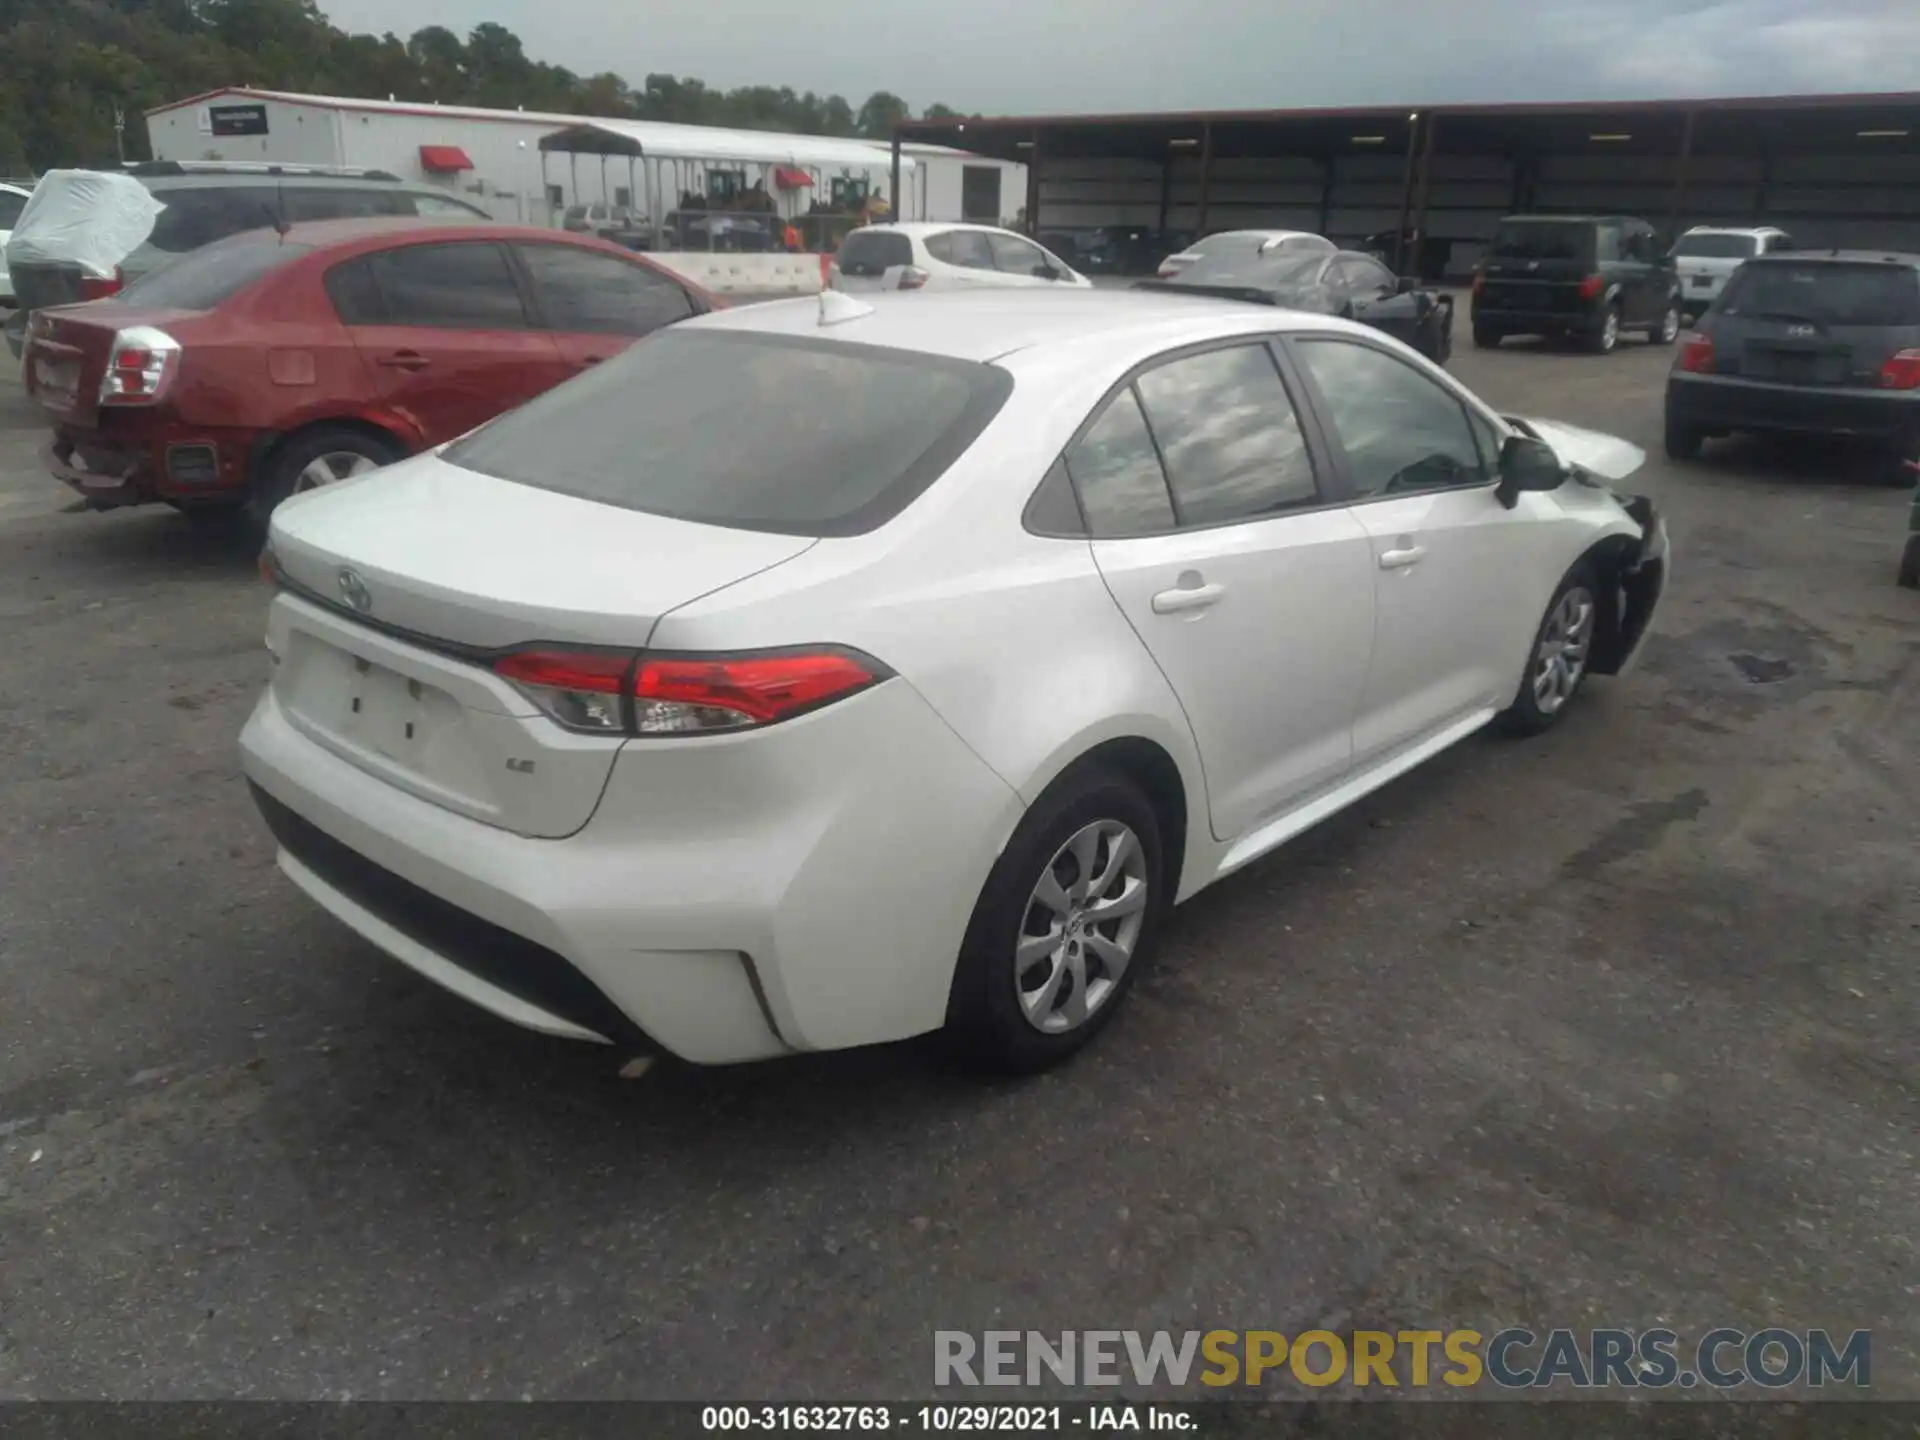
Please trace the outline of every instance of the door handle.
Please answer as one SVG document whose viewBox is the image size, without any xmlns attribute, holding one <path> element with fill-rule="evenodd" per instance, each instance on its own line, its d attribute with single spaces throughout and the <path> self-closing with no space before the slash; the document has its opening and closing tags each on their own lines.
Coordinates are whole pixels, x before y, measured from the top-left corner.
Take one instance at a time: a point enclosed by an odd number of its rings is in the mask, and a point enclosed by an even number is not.
<svg viewBox="0 0 1920 1440">
<path fill-rule="evenodd" d="M 1427 553 L 1424 547 L 1417 545 L 1410 545 L 1388 550 L 1381 553 L 1378 560 L 1379 567 L 1384 570 L 1392 570 L 1408 568 L 1418 563 Z"/>
<path fill-rule="evenodd" d="M 430 363 L 428 358 L 412 351 L 404 350 L 380 357 L 377 363 L 384 367 L 410 371 L 418 371 L 428 367 Z"/>
<path fill-rule="evenodd" d="M 1223 585 L 1215 583 L 1170 589 L 1155 594 L 1150 601 L 1154 613 L 1163 615 L 1203 609 L 1215 603 L 1226 592 Z"/>
</svg>

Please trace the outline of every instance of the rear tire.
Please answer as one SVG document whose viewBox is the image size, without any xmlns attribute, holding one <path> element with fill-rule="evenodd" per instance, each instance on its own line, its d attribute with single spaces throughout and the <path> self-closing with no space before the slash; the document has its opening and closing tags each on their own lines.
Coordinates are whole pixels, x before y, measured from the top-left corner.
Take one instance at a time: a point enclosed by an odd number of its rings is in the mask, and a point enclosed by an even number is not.
<svg viewBox="0 0 1920 1440">
<path fill-rule="evenodd" d="M 1142 790 L 1128 778 L 1102 766 L 1068 774 L 1040 797 L 1017 828 L 984 885 L 962 946 L 952 985 L 944 1040 L 955 1058 L 970 1069 L 1003 1074 L 1033 1073 L 1060 1062 L 1090 1042 L 1118 1010 L 1150 955 L 1168 899 L 1159 819 Z"/>
<path fill-rule="evenodd" d="M 1617 348 L 1621 323 L 1621 311 L 1618 303 L 1610 304 L 1603 313 L 1599 328 L 1585 336 L 1586 348 L 1596 354 L 1610 354 Z"/>
<path fill-rule="evenodd" d="M 1602 591 L 1590 562 L 1582 560 L 1569 572 L 1555 592 L 1538 627 L 1517 694 L 1511 704 L 1497 719 L 1502 729 L 1517 736 L 1538 735 L 1558 723 L 1587 679 L 1598 629 Z"/>
<path fill-rule="evenodd" d="M 362 429 L 338 425 L 318 425 L 289 437 L 271 452 L 254 480 L 244 507 L 249 525 L 264 534 L 274 508 L 298 491 L 358 475 L 402 459 L 406 453 L 397 442 Z"/>
<path fill-rule="evenodd" d="M 1664 434 L 1664 449 L 1669 458 L 1680 461 L 1690 461 L 1699 457 L 1705 437 L 1704 432 L 1698 427 L 1685 424 L 1670 417 L 1666 420 Z"/>
<path fill-rule="evenodd" d="M 1503 332 L 1491 326 L 1476 322 L 1472 326 L 1473 344 L 1480 349 L 1494 349 L 1500 346 L 1505 337 Z"/>
</svg>

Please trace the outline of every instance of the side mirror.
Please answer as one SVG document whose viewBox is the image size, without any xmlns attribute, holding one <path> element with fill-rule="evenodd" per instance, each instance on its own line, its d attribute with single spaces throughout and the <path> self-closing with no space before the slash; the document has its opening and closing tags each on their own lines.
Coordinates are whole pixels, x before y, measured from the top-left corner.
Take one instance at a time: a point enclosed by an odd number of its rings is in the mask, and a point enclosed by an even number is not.
<svg viewBox="0 0 1920 1440">
<path fill-rule="evenodd" d="M 1543 441 L 1527 436 L 1516 435 L 1506 438 L 1499 459 L 1499 479 L 1495 496 L 1506 509 L 1513 510 L 1521 493 L 1528 491 L 1549 491 L 1559 488 L 1565 477 L 1565 469 L 1557 453 Z"/>
</svg>

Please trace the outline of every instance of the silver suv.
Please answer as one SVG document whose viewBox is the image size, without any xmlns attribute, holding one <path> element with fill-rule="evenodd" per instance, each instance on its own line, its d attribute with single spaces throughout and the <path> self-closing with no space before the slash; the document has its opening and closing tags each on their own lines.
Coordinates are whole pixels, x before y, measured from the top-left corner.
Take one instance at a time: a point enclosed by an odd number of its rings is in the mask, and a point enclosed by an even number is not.
<svg viewBox="0 0 1920 1440">
<path fill-rule="evenodd" d="M 125 170 L 165 204 L 148 239 L 121 262 L 118 282 L 84 284 L 77 264 L 22 263 L 11 270 L 17 308 L 6 321 L 7 344 L 16 358 L 22 353 L 27 320 L 34 309 L 95 298 L 127 284 L 192 250 L 239 232 L 305 221 L 385 215 L 419 215 L 441 220 L 493 218 L 478 206 L 430 187 L 406 183 L 387 171 L 264 163 L 158 161 L 131 165 Z"/>
</svg>

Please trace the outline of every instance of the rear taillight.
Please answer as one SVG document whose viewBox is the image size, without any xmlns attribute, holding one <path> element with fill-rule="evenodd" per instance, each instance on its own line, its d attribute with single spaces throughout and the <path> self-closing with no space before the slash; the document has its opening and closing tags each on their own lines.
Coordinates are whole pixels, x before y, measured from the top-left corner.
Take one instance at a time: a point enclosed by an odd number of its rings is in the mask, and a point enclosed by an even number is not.
<svg viewBox="0 0 1920 1440">
<path fill-rule="evenodd" d="M 1158 278 L 1170 278 L 1178 273 L 1179 267 L 1170 260 L 1163 262 L 1158 269 L 1157 274 Z"/>
<path fill-rule="evenodd" d="M 1590 300 L 1599 297 L 1605 289 L 1605 276 L 1596 273 L 1588 275 L 1581 280 L 1578 290 L 1579 297 L 1584 300 Z"/>
<path fill-rule="evenodd" d="M 1884 364 L 1880 373 L 1880 383 L 1883 389 L 1908 390 L 1920 389 L 1920 349 L 1907 349 L 1897 353 Z"/>
<path fill-rule="evenodd" d="M 1715 346 L 1711 337 L 1705 334 L 1694 333 L 1684 336 L 1677 367 L 1684 372 L 1705 374 L 1713 372 L 1715 367 Z"/>
<path fill-rule="evenodd" d="M 924 286 L 929 278 L 929 272 L 916 266 L 902 267 L 897 288 L 901 290 L 915 290 Z"/>
<path fill-rule="evenodd" d="M 562 726 L 579 732 L 653 737 L 737 731 L 770 725 L 859 692 L 892 674 L 876 661 L 847 649 L 825 648 L 712 656 L 635 656 L 623 653 L 540 648 L 514 652 L 499 659 L 493 668 Z"/>
<path fill-rule="evenodd" d="M 81 276 L 79 286 L 82 300 L 94 300 L 106 298 L 118 294 L 124 287 L 124 278 L 122 273 L 117 267 L 112 275 L 107 277 Z"/>
<path fill-rule="evenodd" d="M 169 334 L 153 327 L 135 326 L 115 333 L 100 388 L 100 403 L 104 405 L 148 405 L 159 399 L 177 370 L 181 346 Z"/>
<path fill-rule="evenodd" d="M 1486 279 L 1484 272 L 1476 272 L 1473 279 L 1471 293 L 1474 298 L 1480 298 L 1484 292 Z"/>
</svg>

